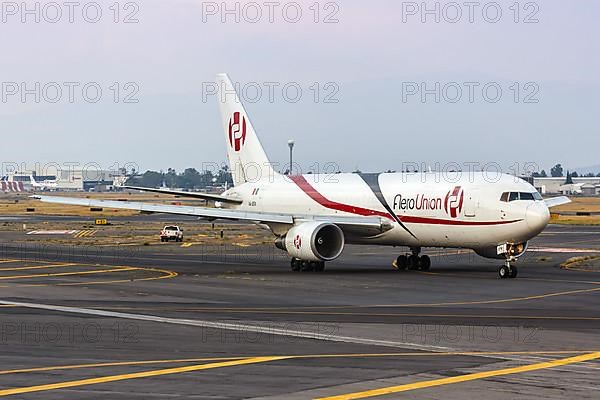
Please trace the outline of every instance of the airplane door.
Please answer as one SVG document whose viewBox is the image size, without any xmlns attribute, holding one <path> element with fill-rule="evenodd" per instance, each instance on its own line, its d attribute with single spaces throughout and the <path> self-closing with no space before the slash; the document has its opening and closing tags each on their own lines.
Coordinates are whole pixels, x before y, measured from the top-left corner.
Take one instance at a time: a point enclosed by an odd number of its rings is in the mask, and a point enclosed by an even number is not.
<svg viewBox="0 0 600 400">
<path fill-rule="evenodd" d="M 476 217 L 479 207 L 479 194 L 477 190 L 470 190 L 465 192 L 465 196 L 464 213 L 465 217 Z"/>
</svg>

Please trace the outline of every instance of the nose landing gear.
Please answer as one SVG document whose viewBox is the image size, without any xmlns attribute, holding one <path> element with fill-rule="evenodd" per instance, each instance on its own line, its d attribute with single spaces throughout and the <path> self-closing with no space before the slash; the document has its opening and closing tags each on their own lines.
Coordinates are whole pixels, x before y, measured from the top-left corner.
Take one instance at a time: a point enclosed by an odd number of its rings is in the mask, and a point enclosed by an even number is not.
<svg viewBox="0 0 600 400">
<path fill-rule="evenodd" d="M 515 265 L 511 265 L 511 261 L 512 262 L 516 261 L 516 258 L 510 259 L 507 258 L 504 265 L 500 267 L 499 268 L 498 272 L 499 276 L 501 279 L 512 278 L 516 278 L 518 273 L 518 269 Z"/>
<path fill-rule="evenodd" d="M 431 260 L 429 256 L 425 255 L 419 256 L 421 249 L 420 247 L 412 247 L 410 255 L 401 255 L 397 257 L 395 266 L 399 271 L 406 270 L 414 270 L 429 271 L 431 264 Z"/>
<path fill-rule="evenodd" d="M 527 242 L 518 244 L 508 243 L 502 244 L 497 246 L 497 254 L 505 256 L 505 264 L 498 269 L 498 274 L 501 279 L 512 278 L 516 278 L 518 271 L 516 266 L 511 264 L 516 262 L 519 257 L 524 254 L 527 248 Z"/>
</svg>

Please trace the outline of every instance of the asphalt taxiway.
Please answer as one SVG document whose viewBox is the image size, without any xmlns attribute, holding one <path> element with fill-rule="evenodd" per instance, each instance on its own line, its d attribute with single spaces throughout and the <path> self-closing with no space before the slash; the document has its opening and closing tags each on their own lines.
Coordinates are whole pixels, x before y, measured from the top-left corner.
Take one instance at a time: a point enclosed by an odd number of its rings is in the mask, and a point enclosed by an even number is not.
<svg viewBox="0 0 600 400">
<path fill-rule="evenodd" d="M 200 245 L 121 246 L 117 247 L 71 246 L 22 241 L 22 237 L 0 233 L 0 396 L 23 399 L 146 399 L 150 398 L 241 399 L 476 398 L 521 399 L 598 398 L 600 362 L 600 271 L 595 268 L 579 268 L 576 261 L 566 269 L 559 266 L 572 256 L 600 257 L 600 227 L 550 227 L 530 244 L 530 252 L 519 261 L 519 278 L 501 281 L 497 275 L 498 261 L 483 259 L 467 251 L 431 250 L 432 270 L 396 272 L 390 264 L 401 249 L 352 245 L 322 273 L 292 273 L 287 256 L 272 246 Z"/>
</svg>

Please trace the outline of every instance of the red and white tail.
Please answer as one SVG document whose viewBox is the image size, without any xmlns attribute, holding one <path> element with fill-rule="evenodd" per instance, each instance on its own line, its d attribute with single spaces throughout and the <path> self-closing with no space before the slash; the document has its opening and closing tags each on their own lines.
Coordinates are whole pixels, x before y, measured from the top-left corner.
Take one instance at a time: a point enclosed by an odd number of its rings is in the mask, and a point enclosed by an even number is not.
<svg viewBox="0 0 600 400">
<path fill-rule="evenodd" d="M 5 193 L 10 192 L 25 192 L 25 188 L 23 182 L 16 182 L 4 180 L 0 181 L 0 190 Z"/>
<path fill-rule="evenodd" d="M 217 82 L 219 93 L 218 97 L 228 152 L 228 158 L 235 186 L 247 182 L 253 182 L 263 179 L 270 179 L 276 174 L 270 163 L 240 99 L 235 88 L 227 74 L 217 74 Z"/>
</svg>

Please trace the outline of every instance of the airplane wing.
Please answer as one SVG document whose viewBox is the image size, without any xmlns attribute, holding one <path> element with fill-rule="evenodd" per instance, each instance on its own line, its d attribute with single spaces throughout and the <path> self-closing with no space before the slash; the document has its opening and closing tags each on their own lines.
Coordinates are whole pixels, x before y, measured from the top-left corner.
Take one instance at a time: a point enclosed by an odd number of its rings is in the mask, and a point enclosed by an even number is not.
<svg viewBox="0 0 600 400">
<path fill-rule="evenodd" d="M 205 200 L 223 202 L 221 203 L 237 204 L 241 204 L 243 201 L 239 199 L 218 195 L 195 192 L 188 192 L 166 189 L 160 189 L 143 187 L 129 186 L 122 186 L 123 188 L 135 190 L 151 192 L 165 194 L 175 195 L 184 197 L 197 198 Z"/>
<path fill-rule="evenodd" d="M 564 196 L 560 196 L 560 197 L 551 198 L 547 199 L 544 200 L 546 204 L 547 207 L 550 208 L 561 205 L 570 203 L 571 201 L 568 197 Z"/>
<path fill-rule="evenodd" d="M 144 212 L 194 216 L 211 220 L 218 219 L 246 221 L 258 223 L 291 225 L 307 220 L 320 220 L 339 225 L 342 230 L 349 233 L 367 235 L 375 235 L 392 228 L 391 224 L 379 217 L 372 216 L 362 217 L 328 216 L 308 216 L 287 214 L 252 212 L 230 209 L 172 205 L 138 202 L 76 198 L 53 196 L 35 195 L 30 197 L 44 202 L 51 203 L 77 206 L 125 209 Z"/>
<path fill-rule="evenodd" d="M 195 216 L 210 219 L 218 219 L 241 220 L 265 223 L 272 223 L 293 224 L 294 222 L 292 215 L 269 213 L 261 213 L 215 208 L 174 205 L 159 204 L 151 203 L 80 198 L 76 198 L 53 196 L 37 196 L 30 196 L 43 202 L 77 206 L 109 208 L 133 210 L 143 212 L 160 213 Z"/>
</svg>

